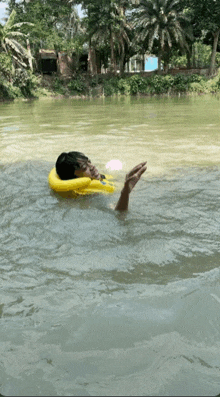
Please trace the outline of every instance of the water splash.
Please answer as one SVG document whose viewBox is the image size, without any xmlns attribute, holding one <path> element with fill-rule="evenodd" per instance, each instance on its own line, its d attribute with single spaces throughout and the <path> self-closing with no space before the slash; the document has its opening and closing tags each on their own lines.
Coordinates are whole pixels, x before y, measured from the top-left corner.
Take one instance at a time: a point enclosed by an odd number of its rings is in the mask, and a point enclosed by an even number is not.
<svg viewBox="0 0 220 397">
<path fill-rule="evenodd" d="M 122 169 L 122 162 L 119 160 L 112 159 L 112 160 L 107 163 L 106 165 L 106 169 L 109 169 L 113 171 L 113 170 L 117 170 L 117 171 Z"/>
</svg>

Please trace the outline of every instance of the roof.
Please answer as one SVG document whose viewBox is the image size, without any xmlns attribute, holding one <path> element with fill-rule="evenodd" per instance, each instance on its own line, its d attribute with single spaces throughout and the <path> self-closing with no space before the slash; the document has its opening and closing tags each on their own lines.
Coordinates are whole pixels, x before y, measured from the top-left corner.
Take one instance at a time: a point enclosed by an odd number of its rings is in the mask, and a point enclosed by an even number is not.
<svg viewBox="0 0 220 397">
<path fill-rule="evenodd" d="M 57 52 L 54 50 L 45 50 L 41 49 L 40 51 L 39 49 L 39 57 L 42 59 L 57 59 Z"/>
</svg>

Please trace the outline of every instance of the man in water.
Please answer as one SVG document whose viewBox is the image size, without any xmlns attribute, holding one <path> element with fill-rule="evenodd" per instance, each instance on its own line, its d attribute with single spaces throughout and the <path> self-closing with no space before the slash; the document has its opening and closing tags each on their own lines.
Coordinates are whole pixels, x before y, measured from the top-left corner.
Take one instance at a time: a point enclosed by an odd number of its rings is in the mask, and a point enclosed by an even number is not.
<svg viewBox="0 0 220 397">
<path fill-rule="evenodd" d="M 65 180 L 72 179 L 80 177 L 88 177 L 92 179 L 101 180 L 105 178 L 105 175 L 100 174 L 98 170 L 84 154 L 79 152 L 71 152 L 67 153 L 63 152 L 65 153 L 61 153 L 56 162 L 56 171 L 61 180 Z M 128 210 L 129 196 L 134 187 L 141 177 L 146 170 L 146 162 L 142 162 L 131 170 L 126 176 L 124 186 L 121 192 L 120 197 L 116 206 L 114 210 L 123 211 Z"/>
</svg>

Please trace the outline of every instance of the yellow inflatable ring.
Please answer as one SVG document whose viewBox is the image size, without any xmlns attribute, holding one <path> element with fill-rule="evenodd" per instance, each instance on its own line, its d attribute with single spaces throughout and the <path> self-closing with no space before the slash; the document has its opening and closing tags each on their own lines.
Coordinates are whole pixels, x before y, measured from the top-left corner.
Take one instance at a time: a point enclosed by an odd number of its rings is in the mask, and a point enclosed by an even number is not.
<svg viewBox="0 0 220 397">
<path fill-rule="evenodd" d="M 48 178 L 48 182 L 51 189 L 58 193 L 63 193 L 70 192 L 75 193 L 80 195 L 84 195 L 98 193 L 112 193 L 116 190 L 114 184 L 108 181 L 108 178 L 111 178 L 111 176 L 106 176 L 106 178 L 101 181 L 97 180 L 93 180 L 87 177 L 71 179 L 72 180 L 61 180 L 57 174 L 54 167 L 50 172 Z"/>
</svg>

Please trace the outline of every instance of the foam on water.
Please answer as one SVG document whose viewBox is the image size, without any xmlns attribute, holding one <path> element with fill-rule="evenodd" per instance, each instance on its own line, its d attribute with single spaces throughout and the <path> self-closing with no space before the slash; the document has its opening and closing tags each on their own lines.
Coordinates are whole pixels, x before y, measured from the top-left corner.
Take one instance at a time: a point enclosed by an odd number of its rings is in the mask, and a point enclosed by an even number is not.
<svg viewBox="0 0 220 397">
<path fill-rule="evenodd" d="M 106 169 L 115 170 L 117 171 L 122 170 L 122 162 L 119 160 L 114 160 L 114 159 L 110 161 L 106 164 Z"/>
</svg>

